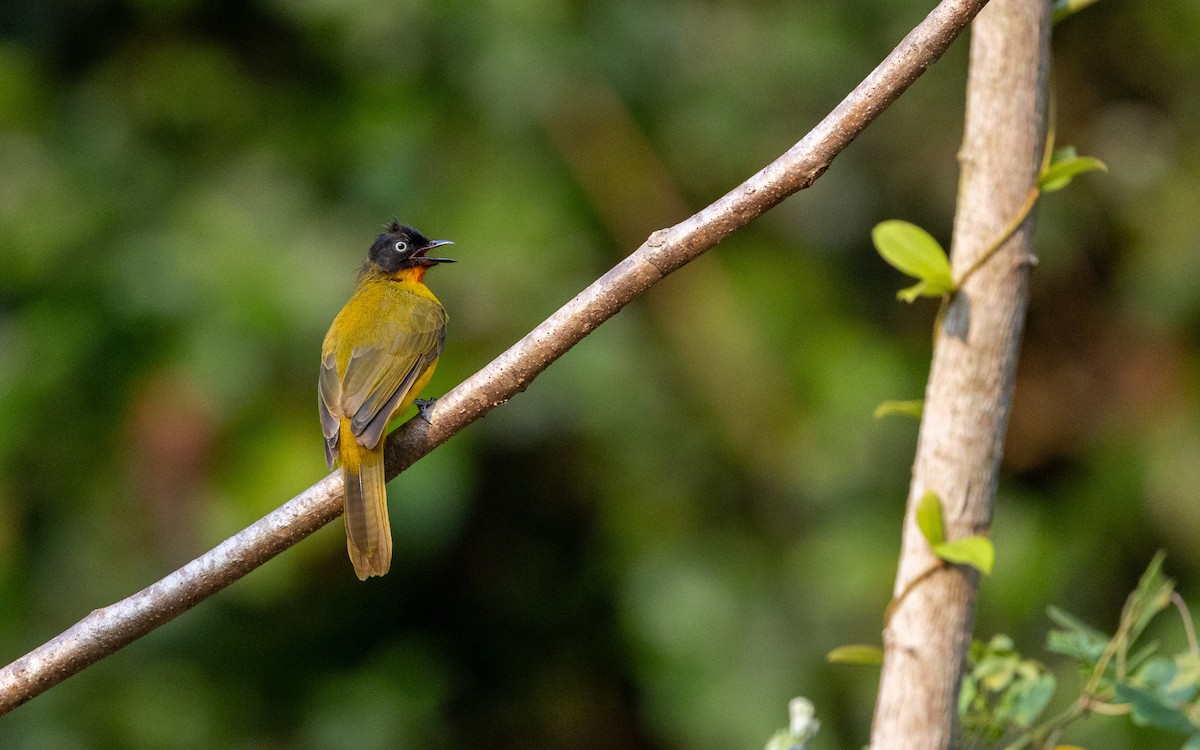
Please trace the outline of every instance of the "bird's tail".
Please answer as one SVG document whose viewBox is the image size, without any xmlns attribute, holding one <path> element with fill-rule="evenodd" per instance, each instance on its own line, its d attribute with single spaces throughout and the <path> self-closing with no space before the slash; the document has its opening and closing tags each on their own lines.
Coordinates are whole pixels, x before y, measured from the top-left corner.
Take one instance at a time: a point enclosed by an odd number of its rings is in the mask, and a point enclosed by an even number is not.
<svg viewBox="0 0 1200 750">
<path fill-rule="evenodd" d="M 383 440 L 374 450 L 361 446 L 350 432 L 349 421 L 344 421 L 341 428 L 340 449 L 345 491 L 344 495 L 345 523 L 349 556 L 360 580 L 386 574 L 390 568 L 392 545 L 388 515 L 383 453 Z"/>
</svg>

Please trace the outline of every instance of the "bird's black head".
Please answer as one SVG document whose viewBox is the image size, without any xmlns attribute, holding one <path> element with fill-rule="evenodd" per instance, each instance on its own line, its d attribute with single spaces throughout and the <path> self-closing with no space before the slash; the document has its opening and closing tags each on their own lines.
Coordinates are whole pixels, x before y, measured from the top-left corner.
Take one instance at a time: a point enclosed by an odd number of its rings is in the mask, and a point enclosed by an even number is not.
<svg viewBox="0 0 1200 750">
<path fill-rule="evenodd" d="M 378 235 L 368 254 L 368 267 L 373 266 L 385 273 L 391 274 L 407 268 L 427 268 L 437 264 L 454 262 L 453 259 L 427 256 L 429 251 L 440 246 L 454 244 L 448 240 L 430 240 L 415 228 L 399 224 L 394 218 L 384 232 Z"/>
</svg>

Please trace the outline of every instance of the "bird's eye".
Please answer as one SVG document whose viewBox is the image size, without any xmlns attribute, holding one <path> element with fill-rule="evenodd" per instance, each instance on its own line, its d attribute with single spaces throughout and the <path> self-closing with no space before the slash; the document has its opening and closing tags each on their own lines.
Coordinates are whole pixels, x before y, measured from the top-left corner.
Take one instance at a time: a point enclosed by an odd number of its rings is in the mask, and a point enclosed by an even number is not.
<svg viewBox="0 0 1200 750">
<path fill-rule="evenodd" d="M 405 252 L 408 248 L 407 242 L 403 241 L 397 241 L 394 246 L 395 251 L 401 253 Z"/>
</svg>

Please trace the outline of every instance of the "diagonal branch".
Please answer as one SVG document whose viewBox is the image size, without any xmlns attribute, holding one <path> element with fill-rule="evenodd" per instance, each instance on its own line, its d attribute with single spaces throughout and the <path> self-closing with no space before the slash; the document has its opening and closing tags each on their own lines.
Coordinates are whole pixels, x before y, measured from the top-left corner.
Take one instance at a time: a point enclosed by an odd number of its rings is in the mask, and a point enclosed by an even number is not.
<svg viewBox="0 0 1200 750">
<path fill-rule="evenodd" d="M 987 0 L 943 0 L 821 123 L 784 154 L 716 202 L 673 227 L 655 232 L 633 253 L 476 374 L 442 397 L 431 412 L 432 425 L 414 418 L 389 436 L 386 455 L 388 478 L 396 475 L 466 426 L 526 388 L 537 375 L 635 297 L 800 189 L 810 186 L 853 139 L 943 54 Z M 153 585 L 117 603 L 94 611 L 67 631 L 0 670 L 0 715 L 10 710 L 165 623 L 225 587 L 337 517 L 342 511 L 342 488 L 339 476 L 331 474 L 265 517 Z"/>
</svg>

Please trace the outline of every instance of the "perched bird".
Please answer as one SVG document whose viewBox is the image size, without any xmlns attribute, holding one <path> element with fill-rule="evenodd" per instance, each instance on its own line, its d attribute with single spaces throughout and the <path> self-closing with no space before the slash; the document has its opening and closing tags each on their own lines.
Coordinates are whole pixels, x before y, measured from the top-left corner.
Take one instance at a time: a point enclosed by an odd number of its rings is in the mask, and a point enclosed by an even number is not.
<svg viewBox="0 0 1200 750">
<path fill-rule="evenodd" d="M 414 228 L 392 221 L 376 238 L 361 269 L 353 295 L 334 320 L 324 340 L 319 381 L 319 409 L 329 469 L 340 460 L 344 482 L 344 503 L 348 553 L 360 580 L 388 573 L 392 550 L 384 474 L 384 439 L 389 423 L 407 409 L 432 376 L 445 342 L 447 313 L 423 281 L 429 267 L 454 260 L 428 256 L 429 251 L 452 242 L 445 240 L 430 240 Z M 428 402 L 416 401 L 423 415 Z"/>
</svg>

